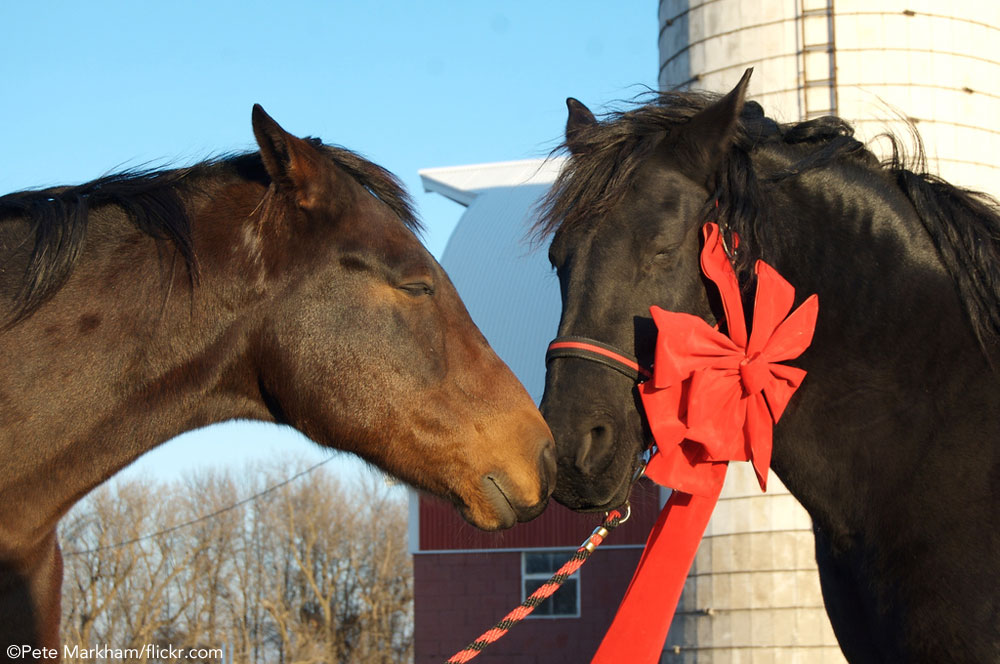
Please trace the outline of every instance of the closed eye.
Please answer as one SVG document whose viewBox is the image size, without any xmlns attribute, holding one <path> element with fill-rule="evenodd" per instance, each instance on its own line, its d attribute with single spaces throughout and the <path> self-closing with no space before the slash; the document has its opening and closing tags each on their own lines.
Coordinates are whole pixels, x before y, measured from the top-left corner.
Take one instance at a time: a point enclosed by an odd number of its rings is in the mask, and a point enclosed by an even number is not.
<svg viewBox="0 0 1000 664">
<path fill-rule="evenodd" d="M 670 242 L 656 241 L 649 243 L 648 247 L 655 249 L 649 259 L 650 262 L 659 264 L 670 263 L 676 261 L 682 247 L 682 242 Z"/>
<path fill-rule="evenodd" d="M 425 282 L 413 282 L 399 286 L 400 289 L 415 297 L 422 296 L 434 295 L 434 288 L 429 284 Z"/>
</svg>

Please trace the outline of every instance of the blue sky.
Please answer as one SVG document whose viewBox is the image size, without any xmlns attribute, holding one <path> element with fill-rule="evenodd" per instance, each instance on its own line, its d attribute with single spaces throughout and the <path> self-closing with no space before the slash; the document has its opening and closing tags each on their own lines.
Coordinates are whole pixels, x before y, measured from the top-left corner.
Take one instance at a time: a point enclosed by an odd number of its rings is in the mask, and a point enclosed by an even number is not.
<svg viewBox="0 0 1000 664">
<path fill-rule="evenodd" d="M 561 139 L 567 95 L 577 97 L 596 111 L 657 85 L 657 3 L 653 0 L 618 3 L 585 1 L 431 2 L 221 2 L 176 0 L 172 2 L 40 2 L 0 4 L 0 80 L 4 87 L 0 115 L 0 194 L 33 186 L 78 183 L 130 165 L 186 165 L 214 154 L 254 148 L 250 120 L 251 105 L 257 101 L 288 130 L 354 149 L 397 174 L 411 191 L 427 227 L 424 244 L 439 257 L 463 209 L 439 196 L 422 193 L 417 172 L 419 168 L 542 157 Z M 242 465 L 246 460 L 282 454 L 317 460 L 328 454 L 297 435 L 272 426 L 242 423 L 212 427 L 168 442 L 129 469 L 169 479 L 195 468 Z M 334 463 L 347 475 L 359 468 L 344 455 Z"/>
</svg>

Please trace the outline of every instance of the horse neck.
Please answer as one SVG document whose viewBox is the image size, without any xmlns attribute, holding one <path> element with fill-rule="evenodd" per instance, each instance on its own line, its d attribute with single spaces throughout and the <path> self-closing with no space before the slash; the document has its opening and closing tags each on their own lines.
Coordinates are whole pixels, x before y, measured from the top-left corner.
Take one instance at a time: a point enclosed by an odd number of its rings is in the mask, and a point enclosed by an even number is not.
<svg viewBox="0 0 1000 664">
<path fill-rule="evenodd" d="M 200 275 L 196 286 L 173 246 L 135 230 L 119 210 L 108 207 L 92 214 L 83 256 L 64 286 L 38 311 L 2 335 L 2 346 L 19 349 L 16 356 L 0 356 L 0 399 L 5 411 L 0 422 L 0 452 L 12 470 L 0 486 L 0 505 L 33 506 L 10 515 L 0 507 L 0 522 L 15 531 L 20 523 L 51 526 L 76 499 L 151 448 L 189 429 L 237 417 L 271 419 L 260 399 L 248 357 L 253 336 L 248 312 L 253 306 L 250 296 L 236 297 L 238 290 L 225 273 L 208 261 L 200 261 Z M 195 227 L 196 252 L 202 253 L 198 243 L 224 240 Z M 210 191 L 206 190 L 190 211 L 197 225 Z"/>
<path fill-rule="evenodd" d="M 818 169 L 777 183 L 764 195 L 771 209 L 766 222 L 769 227 L 762 235 L 763 257 L 792 283 L 800 300 L 811 293 L 819 293 L 821 304 L 820 327 L 817 331 L 817 344 L 837 344 L 853 355 L 866 356 L 867 361 L 884 367 L 899 360 L 895 353 L 873 346 L 894 339 L 905 346 L 933 338 L 935 347 L 950 346 L 978 364 L 985 361 L 957 291 L 917 213 L 903 194 L 882 172 L 861 165 L 847 164 Z M 933 311 L 938 328 L 923 323 L 919 313 Z M 952 332 L 946 340 L 941 338 L 942 326 Z"/>
<path fill-rule="evenodd" d="M 819 316 L 813 344 L 796 363 L 809 372 L 793 407 L 776 427 L 773 467 L 821 527 L 843 532 L 852 518 L 843 491 L 856 492 L 860 502 L 892 498 L 879 495 L 878 469 L 910 467 L 925 462 L 939 450 L 960 444 L 961 426 L 939 414 L 949 406 L 975 420 L 992 411 L 987 403 L 997 395 L 997 380 L 976 339 L 957 292 L 914 208 L 884 175 L 857 164 L 812 171 L 776 184 L 765 196 L 772 209 L 766 258 L 795 288 L 799 300 L 812 293 L 819 294 Z M 980 425 L 997 436 L 997 424 L 983 421 Z M 925 472 L 914 467 L 911 481 Z"/>
</svg>

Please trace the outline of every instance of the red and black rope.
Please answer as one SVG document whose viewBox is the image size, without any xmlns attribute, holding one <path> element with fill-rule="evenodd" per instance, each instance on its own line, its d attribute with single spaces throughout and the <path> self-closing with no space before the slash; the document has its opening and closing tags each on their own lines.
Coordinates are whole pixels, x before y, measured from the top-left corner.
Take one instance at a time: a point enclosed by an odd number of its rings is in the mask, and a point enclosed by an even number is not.
<svg viewBox="0 0 1000 664">
<path fill-rule="evenodd" d="M 465 648 L 451 657 L 445 664 L 463 664 L 474 658 L 485 648 L 499 639 L 531 613 L 538 606 L 558 590 L 561 585 L 580 568 L 595 549 L 602 543 L 609 533 L 628 518 L 628 513 L 624 516 L 617 510 L 613 510 L 608 513 L 603 522 L 581 545 L 567 562 L 546 582 L 494 626 Z"/>
</svg>

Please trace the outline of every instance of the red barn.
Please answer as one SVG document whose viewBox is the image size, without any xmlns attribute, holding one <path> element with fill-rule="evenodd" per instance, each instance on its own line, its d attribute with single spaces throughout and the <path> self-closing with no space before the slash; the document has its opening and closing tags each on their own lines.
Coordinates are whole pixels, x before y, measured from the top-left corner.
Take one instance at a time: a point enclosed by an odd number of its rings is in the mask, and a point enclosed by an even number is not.
<svg viewBox="0 0 1000 664">
<path fill-rule="evenodd" d="M 411 499 L 411 548 L 413 552 L 415 609 L 415 664 L 440 664 L 482 634 L 551 576 L 570 556 L 600 522 L 603 514 L 576 514 L 553 502 L 540 518 L 500 533 L 484 533 L 465 523 L 451 505 L 426 496 L 413 495 Z M 642 481 L 633 492 L 631 518 L 611 535 L 557 593 L 499 641 L 485 650 L 475 661 L 514 664 L 589 661 L 611 621 L 642 552 L 642 546 L 661 506 L 659 488 Z"/>
</svg>

